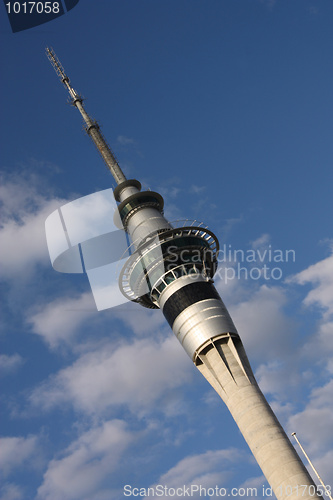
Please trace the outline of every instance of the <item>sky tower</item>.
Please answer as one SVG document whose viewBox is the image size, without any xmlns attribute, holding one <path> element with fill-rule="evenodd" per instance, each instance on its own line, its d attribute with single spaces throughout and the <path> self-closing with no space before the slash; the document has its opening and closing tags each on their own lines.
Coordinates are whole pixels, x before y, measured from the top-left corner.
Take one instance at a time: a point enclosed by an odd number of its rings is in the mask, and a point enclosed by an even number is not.
<svg viewBox="0 0 333 500">
<path fill-rule="evenodd" d="M 259 388 L 254 376 L 239 335 L 231 318 L 213 283 L 213 277 L 216 271 L 219 246 L 216 236 L 208 229 L 199 224 L 176 227 L 170 224 L 163 214 L 163 197 L 154 191 L 141 191 L 141 183 L 135 179 L 126 179 L 115 156 L 103 136 L 97 123 L 85 111 L 82 98 L 73 88 L 61 64 L 52 49 L 47 48 L 46 53 L 60 79 L 69 92 L 72 104 L 81 112 L 88 133 L 111 172 L 117 184 L 113 195 L 118 203 L 118 227 L 126 231 L 132 243 L 132 251 L 120 274 L 119 285 L 122 292 L 127 298 L 149 308 L 160 308 L 176 336 L 195 365 L 224 401 L 232 415 L 277 498 L 310 500 L 316 495 L 316 488 L 309 474 Z"/>
</svg>

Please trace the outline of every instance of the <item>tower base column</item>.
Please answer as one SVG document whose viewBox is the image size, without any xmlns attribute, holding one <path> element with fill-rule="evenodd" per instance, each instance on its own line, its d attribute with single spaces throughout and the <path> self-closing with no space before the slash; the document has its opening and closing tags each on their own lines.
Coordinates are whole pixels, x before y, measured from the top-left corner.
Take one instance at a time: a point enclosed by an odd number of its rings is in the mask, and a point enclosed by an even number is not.
<svg viewBox="0 0 333 500">
<path fill-rule="evenodd" d="M 213 339 L 202 348 L 196 357 L 195 362 L 196 366 L 222 398 L 226 404 L 277 498 L 281 500 L 312 500 L 319 497 L 316 493 L 317 488 L 297 453 L 260 390 L 256 382 L 241 342 L 238 336 L 224 335 Z"/>
</svg>

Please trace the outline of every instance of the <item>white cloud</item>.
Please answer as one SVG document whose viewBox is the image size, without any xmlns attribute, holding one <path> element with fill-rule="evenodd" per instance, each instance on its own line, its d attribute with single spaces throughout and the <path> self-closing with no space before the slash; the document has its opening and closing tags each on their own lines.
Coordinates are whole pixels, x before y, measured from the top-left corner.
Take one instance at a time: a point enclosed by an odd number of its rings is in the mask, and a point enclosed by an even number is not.
<svg viewBox="0 0 333 500">
<path fill-rule="evenodd" d="M 241 455 L 239 451 L 235 449 L 225 450 L 207 451 L 204 453 L 187 457 L 183 459 L 160 478 L 161 483 L 171 486 L 193 483 L 201 476 L 214 471 L 219 470 L 219 473 L 223 473 L 224 467 L 220 466 L 237 461 Z"/>
<path fill-rule="evenodd" d="M 165 213 L 165 217 L 170 221 L 175 220 L 174 216 L 175 212 L 177 215 L 179 212 L 179 207 L 174 204 L 174 199 L 178 197 L 179 193 L 183 192 L 183 188 L 181 186 L 181 180 L 177 177 L 167 178 L 163 179 L 163 184 L 155 187 L 154 190 L 161 194 L 165 202 L 165 210 L 167 210 L 169 215 Z M 176 220 L 180 216 L 176 215 Z"/>
<path fill-rule="evenodd" d="M 314 458 L 313 463 L 315 467 L 322 479 L 324 483 L 328 488 L 332 495 L 333 481 L 333 474 L 332 470 L 333 456 L 333 450 L 331 449 L 324 454 L 320 457 Z M 323 488 L 321 484 L 314 474 L 312 470 L 308 467 L 309 471 L 316 481 L 320 489 L 319 491 L 323 491 Z M 327 495 L 323 494 L 323 498 L 327 498 Z"/>
<path fill-rule="evenodd" d="M 192 498 L 200 498 L 200 492 L 195 491 L 195 485 L 207 489 L 220 485 L 233 475 L 232 464 L 245 460 L 245 454 L 236 449 L 232 448 L 224 450 L 209 450 L 204 453 L 186 457 L 178 462 L 176 465 L 160 477 L 158 481 L 152 488 L 158 485 L 166 486 L 168 489 L 175 488 L 189 487 L 194 486 Z M 164 496 L 157 495 L 151 498 L 168 498 L 168 495 Z M 205 490 L 201 490 L 201 498 Z"/>
<path fill-rule="evenodd" d="M 95 237 L 117 230 L 113 220 L 116 207 L 116 203 L 114 199 L 112 189 L 105 190 L 96 192 L 86 196 L 81 197 L 62 206 L 61 211 L 68 234 L 69 239 L 72 245 L 78 244 Z M 122 242 L 125 244 L 125 235 Z M 122 248 L 118 249 L 121 253 Z"/>
<path fill-rule="evenodd" d="M 309 283 L 313 285 L 312 289 L 306 296 L 303 302 L 307 306 L 316 305 L 323 309 L 324 313 L 323 318 L 328 319 L 333 313 L 333 254 L 329 257 L 320 261 L 288 279 L 288 282 L 295 282 L 302 285 Z"/>
<path fill-rule="evenodd" d="M 313 367 L 318 365 L 322 366 L 326 363 L 326 368 L 333 374 L 332 356 L 333 352 L 333 321 L 329 321 L 327 322 L 320 322 L 302 349 L 302 354 L 304 354 L 307 359 L 311 361 Z"/>
<path fill-rule="evenodd" d="M 170 336 L 161 342 L 146 339 L 136 340 L 131 344 L 116 345 L 110 342 L 100 348 L 82 355 L 73 365 L 62 370 L 43 385 L 35 389 L 30 397 L 30 401 L 33 405 L 47 409 L 65 402 L 70 402 L 76 409 L 91 414 L 101 414 L 113 406 L 126 405 L 131 411 L 142 415 L 154 409 L 158 400 L 160 410 L 169 413 L 181 411 L 181 396 L 176 397 L 175 390 L 180 387 L 190 379 L 193 368 L 191 361 L 186 362 L 187 357 L 174 337 Z"/>
<path fill-rule="evenodd" d="M 0 469 L 6 477 L 14 469 L 22 465 L 27 463 L 36 452 L 37 448 L 37 436 L 30 436 L 26 438 L 22 437 L 0 437 Z"/>
<path fill-rule="evenodd" d="M 269 361 L 281 355 L 289 344 L 290 340 L 290 336 L 294 327 L 292 320 L 287 317 L 283 311 L 283 307 L 286 303 L 287 299 L 285 291 L 279 287 L 269 287 L 263 284 L 259 289 L 251 293 L 251 297 L 236 304 L 232 303 L 228 308 L 235 323 L 237 329 L 242 339 L 246 349 L 250 355 L 250 359 L 254 358 Z"/>
<path fill-rule="evenodd" d="M 250 242 L 253 249 L 257 249 L 266 248 L 269 243 L 270 239 L 270 235 L 268 233 L 264 233 L 264 234 L 257 238 L 257 239 Z"/>
<path fill-rule="evenodd" d="M 49 196 L 44 196 L 40 194 L 41 189 L 37 178 L 32 175 L 28 178 L 14 177 L 5 179 L 0 189 L 0 203 L 2 207 L 2 213 L 0 227 L 1 250 L 0 257 L 0 271 L 2 279 L 6 279 L 29 274 L 35 265 L 39 263 L 47 264 L 49 260 L 45 237 L 44 223 L 48 215 L 65 201 Z"/>
<path fill-rule="evenodd" d="M 333 352 L 333 321 L 332 321 L 321 324 L 319 329 L 318 336 L 320 340 L 326 351 L 331 352 Z"/>
<path fill-rule="evenodd" d="M 137 143 L 133 139 L 123 135 L 118 135 L 117 137 L 117 141 L 123 146 L 133 145 Z"/>
<path fill-rule="evenodd" d="M 172 222 L 174 221 L 181 220 L 185 220 L 185 218 L 181 210 L 177 204 L 175 203 L 167 202 L 164 214 L 168 221 Z M 165 193 L 163 194 L 162 192 L 163 197 L 165 197 Z"/>
<path fill-rule="evenodd" d="M 312 334 L 302 348 L 301 353 L 307 361 L 312 361 L 309 370 L 320 368 L 332 373 L 333 333 L 333 254 L 331 256 L 314 264 L 297 274 L 288 278 L 287 283 L 296 283 L 302 285 L 310 284 L 311 288 L 307 293 L 302 303 L 311 309 L 315 307 L 319 309 L 321 316 L 313 328 Z"/>
<path fill-rule="evenodd" d="M 258 476 L 250 478 L 245 481 L 240 485 L 239 489 L 241 488 L 245 489 L 247 494 L 246 497 L 265 498 L 267 499 L 269 493 L 265 494 L 262 488 L 267 488 L 269 487 L 266 479 L 264 475 L 260 475 L 262 476 Z M 240 494 L 237 498 L 244 498 L 244 494 Z M 240 492 L 243 493 L 243 491 Z"/>
<path fill-rule="evenodd" d="M 244 222 L 245 218 L 244 217 L 241 213 L 239 217 L 231 218 L 225 220 L 223 225 L 221 231 L 225 239 L 227 235 L 228 236 L 233 229 L 233 228 L 239 224 Z"/>
<path fill-rule="evenodd" d="M 296 432 L 298 437 L 309 453 L 314 453 L 317 457 L 331 449 L 333 442 L 333 414 L 332 410 L 333 392 L 333 379 L 323 386 L 315 388 L 310 395 L 309 401 L 305 409 L 291 416 L 288 422 L 287 427 L 290 432 Z"/>
<path fill-rule="evenodd" d="M 266 364 L 261 364 L 257 369 L 255 373 L 256 378 L 261 390 L 262 390 L 265 395 L 272 393 L 277 400 L 284 401 L 288 400 L 291 395 L 296 392 L 302 380 L 302 376 L 299 370 L 299 364 L 292 361 L 292 357 L 283 362 L 279 360 L 271 361 Z M 284 407 L 278 409 L 284 412 L 288 409 Z"/>
<path fill-rule="evenodd" d="M 0 375 L 3 375 L 15 372 L 23 363 L 24 361 L 22 357 L 18 354 L 16 353 L 12 355 L 8 355 L 2 354 L 0 356 Z"/>
<path fill-rule="evenodd" d="M 178 195 L 182 190 L 176 186 L 168 185 L 170 186 L 166 186 L 158 188 L 158 192 L 162 195 L 165 200 L 173 199 L 177 197 Z M 168 207 L 169 210 L 172 205 L 171 204 L 171 203 L 167 203 Z"/>
<path fill-rule="evenodd" d="M 327 366 L 326 367 L 329 372 L 329 373 L 333 374 L 333 361 L 332 357 L 330 357 L 327 363 Z M 331 331 L 333 331 L 333 326 L 331 322 L 330 327 L 331 325 Z"/>
<path fill-rule="evenodd" d="M 24 493 L 21 487 L 15 484 L 11 483 L 7 483 L 3 484 L 0 490 L 0 500 L 20 500 L 24 499 Z"/>
<path fill-rule="evenodd" d="M 120 466 L 119 462 L 124 452 L 136 438 L 135 434 L 129 431 L 124 421 L 118 420 L 110 420 L 97 427 L 95 427 L 84 433 L 65 450 L 63 458 L 55 459 L 50 462 L 44 476 L 42 485 L 38 488 L 38 498 L 45 500 L 86 500 L 97 499 L 96 492 L 101 487 L 105 479 Z"/>
<path fill-rule="evenodd" d="M 31 313 L 27 316 L 27 320 L 32 326 L 32 332 L 41 336 L 48 344 L 51 348 L 55 348 L 64 343 L 67 344 L 71 343 L 80 326 L 86 321 L 97 314 L 94 301 L 90 292 L 87 292 L 75 298 L 64 297 L 57 299 L 46 305 L 38 306 L 37 310 Z"/>
<path fill-rule="evenodd" d="M 145 308 L 135 303 L 130 302 L 123 305 L 122 307 L 116 308 L 112 311 L 112 314 L 123 321 L 128 328 L 135 334 L 142 337 L 150 334 L 151 333 L 156 335 L 156 332 L 166 331 L 168 335 L 171 330 L 164 317 L 161 310 L 153 310 Z"/>
<path fill-rule="evenodd" d="M 49 214 L 59 206 L 59 200 L 49 200 L 44 203 L 37 213 L 27 213 L 19 223 L 13 219 L 4 223 L 0 230 L 1 245 L 0 270 L 2 277 L 7 278 L 13 276 L 20 276 L 27 273 L 35 264 L 40 263 L 47 264 L 49 260 L 46 244 L 44 226 L 45 220 Z"/>
<path fill-rule="evenodd" d="M 44 196 L 39 193 L 43 190 L 38 191 L 37 186 L 41 184 L 39 180 L 35 175 L 29 174 L 28 176 L 18 175 L 5 176 L 1 179 L 0 192 L 0 204 L 2 205 L 1 216 L 4 221 L 9 219 L 22 217 L 26 211 L 30 212 L 34 211 L 43 204 L 45 200 Z"/>
<path fill-rule="evenodd" d="M 193 184 L 190 188 L 190 193 L 197 194 L 199 194 L 207 189 L 207 186 L 198 186 Z"/>
</svg>

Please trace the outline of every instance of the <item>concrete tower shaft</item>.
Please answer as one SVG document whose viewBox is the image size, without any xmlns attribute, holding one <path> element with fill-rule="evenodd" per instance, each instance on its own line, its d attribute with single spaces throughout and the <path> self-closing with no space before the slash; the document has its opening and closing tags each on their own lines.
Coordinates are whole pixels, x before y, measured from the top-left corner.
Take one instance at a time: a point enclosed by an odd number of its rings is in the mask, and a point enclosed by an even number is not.
<svg viewBox="0 0 333 500">
<path fill-rule="evenodd" d="M 209 229 L 198 223 L 171 224 L 163 215 L 164 201 L 160 194 L 150 191 L 141 191 L 141 183 L 134 179 L 126 179 L 97 125 L 84 110 L 81 98 L 72 87 L 60 63 L 52 50 L 47 49 L 47 54 L 58 75 L 69 91 L 73 103 L 79 110 L 86 124 L 87 131 L 103 157 L 118 185 L 114 191 L 115 198 L 119 203 L 115 221 L 121 229 L 125 229 L 131 239 L 133 252 L 120 273 L 120 289 L 129 300 L 135 301 L 146 307 L 161 309 L 179 341 L 198 369 L 225 402 L 276 496 L 280 500 L 313 500 L 316 490 L 315 485 L 258 386 L 236 328 L 225 306 L 213 284 L 213 277 L 216 270 L 219 245 L 217 238 Z"/>
<path fill-rule="evenodd" d="M 244 348 L 235 326 L 211 279 L 215 267 L 206 270 L 207 258 L 203 255 L 201 263 L 184 263 L 178 261 L 170 266 L 167 260 L 165 250 L 162 251 L 163 266 L 156 264 L 161 264 L 161 254 L 156 254 L 156 261 L 144 257 L 154 252 L 154 244 L 149 248 L 149 237 L 155 232 L 149 233 L 154 216 L 142 209 L 127 217 L 127 227 L 130 235 L 134 236 L 142 223 L 146 231 L 143 239 L 137 238 L 137 253 L 128 267 L 127 287 L 137 296 L 136 300 L 147 307 L 159 307 L 172 328 L 174 333 L 199 370 L 224 401 L 233 417 L 277 498 L 281 500 L 313 500 L 316 489 L 315 484 L 259 388 L 253 373 Z M 177 245 L 190 254 L 193 243 L 198 243 L 193 235 L 189 237 L 180 232 Z M 172 242 L 177 243 L 177 229 L 168 230 L 160 225 L 163 230 L 159 235 L 159 244 L 163 248 L 168 233 L 173 235 Z M 150 283 L 150 293 L 140 298 L 140 282 L 146 282 L 147 278 Z M 139 262 L 142 270 L 141 275 L 138 279 L 136 268 Z M 160 219 L 155 213 L 156 220 L 167 222 L 165 218 Z M 146 245 L 148 249 L 144 256 L 142 251 Z M 124 199 L 124 204 L 132 198 Z M 163 282 L 163 288 L 158 288 Z M 148 218 L 145 222 L 145 214 Z"/>
<path fill-rule="evenodd" d="M 240 339 L 231 335 L 213 337 L 197 354 L 195 364 L 200 371 L 224 401 L 233 417 L 277 498 L 282 499 L 313 499 L 315 490 L 314 483 L 258 386 L 253 375 Z"/>
<path fill-rule="evenodd" d="M 140 201 L 131 184 L 122 191 L 120 212 L 135 199 L 139 203 L 122 218 L 131 237 L 136 243 L 137 252 L 128 266 L 128 287 L 142 305 L 160 308 L 181 344 L 199 370 L 224 401 L 233 417 L 277 498 L 293 500 L 300 499 L 313 500 L 315 486 L 309 474 L 258 386 L 236 328 L 211 279 L 216 267 L 216 245 L 210 260 L 210 268 L 207 268 L 208 260 L 204 253 L 201 261 L 183 263 L 181 259 L 171 264 L 167 259 L 168 242 L 167 235 L 172 234 L 171 242 L 191 256 L 192 244 L 196 250 L 200 241 L 207 243 L 207 251 L 213 249 L 207 242 L 207 234 L 217 243 L 216 237 L 206 229 L 207 233 L 199 233 L 195 226 L 191 235 L 178 229 L 168 229 L 168 223 L 157 208 L 140 208 Z M 156 246 L 149 244 L 149 237 L 153 237 L 159 231 L 158 246 L 167 245 L 161 253 L 156 253 Z M 150 284 L 150 293 L 140 297 L 140 285 L 148 280 Z M 137 268 L 139 264 L 141 269 L 138 277 Z M 148 258 L 150 252 L 153 258 Z"/>
</svg>

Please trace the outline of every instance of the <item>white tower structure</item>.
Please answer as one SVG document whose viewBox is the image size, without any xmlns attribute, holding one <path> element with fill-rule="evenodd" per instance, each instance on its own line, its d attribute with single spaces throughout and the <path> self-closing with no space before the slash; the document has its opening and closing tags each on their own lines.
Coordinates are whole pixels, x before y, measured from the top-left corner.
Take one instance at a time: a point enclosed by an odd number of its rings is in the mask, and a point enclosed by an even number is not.
<svg viewBox="0 0 333 500">
<path fill-rule="evenodd" d="M 122 291 L 129 299 L 149 308 L 160 308 L 177 338 L 195 365 L 224 401 L 233 417 L 267 480 L 278 499 L 294 499 L 311 500 L 315 497 L 321 498 L 313 481 L 257 384 L 238 332 L 222 300 L 214 286 L 212 279 L 217 268 L 218 240 L 213 233 L 200 225 L 195 226 L 173 227 L 163 215 L 163 198 L 157 193 L 150 191 L 141 191 L 141 183 L 135 179 L 127 180 L 105 140 L 97 123 L 89 117 L 83 106 L 82 99 L 72 87 L 70 81 L 52 49 L 46 49 L 47 55 L 58 75 L 68 90 L 73 104 L 80 112 L 86 125 L 86 129 L 109 168 L 117 184 L 114 193 L 123 229 L 128 233 L 135 250 L 121 271 L 120 284 Z"/>
</svg>

